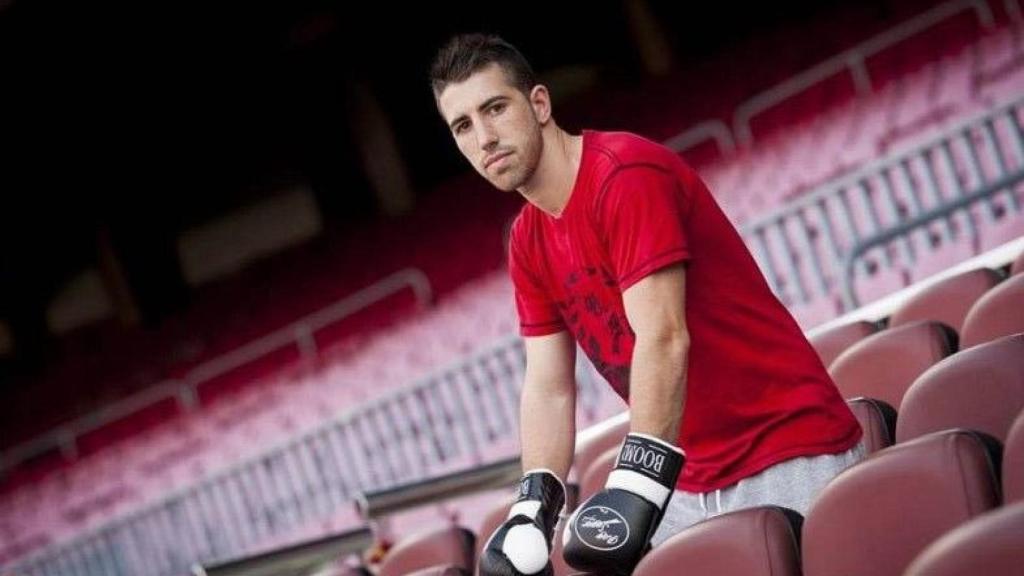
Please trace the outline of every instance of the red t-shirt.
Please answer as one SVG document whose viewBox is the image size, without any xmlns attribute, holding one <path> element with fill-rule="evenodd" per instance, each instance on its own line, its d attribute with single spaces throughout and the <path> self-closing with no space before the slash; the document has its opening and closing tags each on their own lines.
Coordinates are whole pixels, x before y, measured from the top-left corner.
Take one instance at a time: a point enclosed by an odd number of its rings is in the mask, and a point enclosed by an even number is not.
<svg viewBox="0 0 1024 576">
<path fill-rule="evenodd" d="M 673 151 L 632 134 L 584 131 L 581 165 L 569 200 L 560 217 L 553 217 L 527 202 L 512 227 L 509 264 L 522 336 L 540 336 L 568 329 L 593 363 L 620 396 L 628 402 L 630 366 L 635 338 L 624 312 L 622 292 L 647 275 L 672 263 L 686 262 L 685 314 L 690 338 L 685 405 L 678 442 L 688 457 L 676 488 L 698 493 L 725 487 L 776 463 L 793 457 L 842 452 L 854 446 L 862 436 L 861 428 L 791 315 L 770 290 L 752 256 L 697 174 Z"/>
</svg>

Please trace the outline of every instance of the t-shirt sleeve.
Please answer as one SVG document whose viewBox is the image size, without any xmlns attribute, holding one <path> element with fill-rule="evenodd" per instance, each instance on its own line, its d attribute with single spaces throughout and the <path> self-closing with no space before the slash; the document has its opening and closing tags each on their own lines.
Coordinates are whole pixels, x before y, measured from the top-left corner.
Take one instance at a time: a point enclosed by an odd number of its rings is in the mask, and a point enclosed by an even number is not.
<svg viewBox="0 0 1024 576">
<path fill-rule="evenodd" d="M 565 325 L 557 306 L 547 293 L 531 265 L 529 258 L 524 252 L 522 232 L 518 220 L 513 228 L 509 244 L 509 270 L 514 288 L 514 296 L 520 327 L 520 335 L 524 337 L 541 336 L 555 333 L 566 329 Z"/>
<path fill-rule="evenodd" d="M 689 256 L 685 225 L 688 208 L 688 201 L 682 184 L 671 171 L 644 165 L 622 168 L 611 177 L 597 199 L 596 212 L 602 228 L 607 249 L 620 291 L 624 291 L 646 276 L 666 266 L 687 260 Z"/>
</svg>

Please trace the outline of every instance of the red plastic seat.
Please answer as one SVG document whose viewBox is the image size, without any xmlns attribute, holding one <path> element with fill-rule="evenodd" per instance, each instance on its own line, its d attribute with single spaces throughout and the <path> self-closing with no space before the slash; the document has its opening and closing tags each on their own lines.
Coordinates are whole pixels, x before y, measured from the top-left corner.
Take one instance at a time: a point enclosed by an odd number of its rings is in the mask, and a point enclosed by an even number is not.
<svg viewBox="0 0 1024 576">
<path fill-rule="evenodd" d="M 1005 443 L 1002 467 L 1004 500 L 1007 504 L 1015 502 L 1024 501 L 1024 411 L 1015 420 L 1010 429 Z"/>
<path fill-rule="evenodd" d="M 629 431 L 630 424 L 627 419 L 616 424 L 599 434 L 584 441 L 579 442 L 575 450 L 573 468 L 578 480 L 582 481 L 582 477 L 593 461 L 611 448 L 621 446 L 623 439 Z"/>
<path fill-rule="evenodd" d="M 697 524 L 673 536 L 646 555 L 633 572 L 634 576 L 660 576 L 672 574 L 705 574 L 719 576 L 800 576 L 800 528 L 803 518 L 797 513 L 780 507 L 756 507 L 720 515 Z"/>
<path fill-rule="evenodd" d="M 1010 269 L 1010 274 L 1011 276 L 1019 274 L 1024 272 L 1024 252 L 1021 252 L 1017 257 L 1012 263 Z"/>
<path fill-rule="evenodd" d="M 884 330 L 857 343 L 840 355 L 830 366 L 829 372 L 845 398 L 867 397 L 881 400 L 892 406 L 899 406 L 905 391 L 924 371 L 956 350 L 956 335 L 951 329 L 937 322 L 917 322 L 912 324 Z"/>
<path fill-rule="evenodd" d="M 472 573 L 458 566 L 452 565 L 441 565 L 422 569 L 411 573 L 407 576 L 468 576 Z"/>
<path fill-rule="evenodd" d="M 1002 280 L 1001 274 L 986 268 L 978 268 L 944 279 L 929 286 L 903 302 L 891 316 L 889 322 L 890 328 L 924 320 L 941 322 L 959 331 L 970 308 L 980 297 Z"/>
<path fill-rule="evenodd" d="M 901 442 L 943 429 L 964 428 L 984 432 L 1004 442 L 1014 420 L 1024 407 L 1024 333 L 979 345 L 949 357 L 930 368 L 907 390 L 899 411 L 900 416 L 896 429 L 896 441 Z"/>
<path fill-rule="evenodd" d="M 1011 277 L 982 296 L 972 307 L 964 321 L 961 337 L 961 348 L 963 349 L 1004 336 L 1024 332 L 1024 273 Z"/>
<path fill-rule="evenodd" d="M 824 365 L 827 369 L 839 355 L 854 344 L 877 332 L 878 328 L 876 323 L 864 321 L 858 321 L 835 327 L 809 337 L 809 341 Z"/>
<path fill-rule="evenodd" d="M 863 437 L 867 455 L 894 444 L 897 416 L 896 410 L 884 402 L 864 397 L 852 399 L 846 402 L 862 427 L 864 433 Z"/>
<path fill-rule="evenodd" d="M 475 536 L 467 529 L 456 526 L 447 526 L 415 534 L 400 541 L 383 557 L 377 576 L 401 576 L 420 569 L 443 565 L 454 566 L 471 572 L 474 568 Z"/>
<path fill-rule="evenodd" d="M 614 447 L 607 450 L 592 462 L 590 466 L 583 474 L 580 482 L 579 495 L 580 502 L 584 501 L 601 490 L 604 486 L 610 473 L 613 469 L 620 450 L 620 447 Z"/>
<path fill-rule="evenodd" d="M 877 576 L 899 576 L 922 550 L 942 534 L 999 504 L 999 482 L 995 471 L 999 448 L 997 442 L 979 433 L 959 430 L 933 434 L 879 451 L 839 474 L 821 493 L 807 514 L 803 529 L 803 568 L 805 576 L 847 576 L 853 574 Z"/>
<path fill-rule="evenodd" d="M 996 575 L 1020 574 L 1024 565 L 1024 503 L 1019 503 L 986 513 L 954 529 L 934 542 L 921 553 L 906 571 L 905 576 L 927 576 Z"/>
</svg>

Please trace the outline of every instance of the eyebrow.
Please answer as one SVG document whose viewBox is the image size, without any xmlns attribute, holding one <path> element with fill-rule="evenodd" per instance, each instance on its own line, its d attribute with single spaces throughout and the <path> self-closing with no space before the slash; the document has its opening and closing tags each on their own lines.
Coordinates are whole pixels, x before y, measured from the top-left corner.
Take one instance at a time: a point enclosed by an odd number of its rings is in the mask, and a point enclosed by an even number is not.
<svg viewBox="0 0 1024 576">
<path fill-rule="evenodd" d="M 510 99 L 509 97 L 504 95 L 498 95 L 490 98 L 483 102 L 476 110 L 482 111 L 498 101 Z M 457 124 L 468 117 L 464 114 L 457 117 L 449 123 L 449 127 L 453 130 Z"/>
</svg>

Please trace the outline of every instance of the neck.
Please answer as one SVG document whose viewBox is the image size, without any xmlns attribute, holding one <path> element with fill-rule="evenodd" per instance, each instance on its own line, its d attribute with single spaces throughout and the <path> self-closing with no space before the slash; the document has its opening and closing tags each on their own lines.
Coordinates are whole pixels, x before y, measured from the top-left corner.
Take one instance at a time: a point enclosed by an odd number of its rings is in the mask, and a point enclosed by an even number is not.
<svg viewBox="0 0 1024 576">
<path fill-rule="evenodd" d="M 553 217 L 560 216 L 568 202 L 577 176 L 582 154 L 582 136 L 572 136 L 551 122 L 542 133 L 543 147 L 538 166 L 529 181 L 518 189 L 519 193 L 528 201 Z"/>
</svg>

